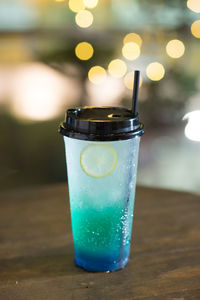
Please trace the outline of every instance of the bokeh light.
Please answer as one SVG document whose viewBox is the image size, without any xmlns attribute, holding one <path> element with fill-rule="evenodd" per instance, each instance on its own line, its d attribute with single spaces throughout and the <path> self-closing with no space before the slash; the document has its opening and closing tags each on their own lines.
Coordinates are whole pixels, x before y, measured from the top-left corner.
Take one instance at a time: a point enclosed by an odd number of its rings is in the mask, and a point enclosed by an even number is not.
<svg viewBox="0 0 200 300">
<path fill-rule="evenodd" d="M 19 66 L 14 73 L 12 85 L 12 91 L 10 108 L 13 115 L 22 120 L 42 121 L 54 118 L 60 114 L 66 107 L 66 96 L 68 100 L 67 105 L 77 104 L 80 98 L 81 90 L 77 81 L 66 77 L 53 69 L 41 63 L 30 63 Z"/>
<path fill-rule="evenodd" d="M 103 81 L 97 85 L 94 84 L 88 80 L 86 83 L 86 89 L 88 96 L 88 105 L 97 106 L 110 106 L 108 105 L 115 106 L 119 106 L 120 104 L 121 99 L 123 95 L 124 91 L 123 81 L 119 78 L 115 78 L 109 75 L 107 75 Z"/>
<path fill-rule="evenodd" d="M 83 2 L 83 0 L 69 0 L 68 5 L 71 11 L 76 12 L 80 12 L 78 11 L 84 10 L 85 6 Z"/>
<path fill-rule="evenodd" d="M 83 0 L 84 5 L 89 8 L 95 8 L 97 6 L 98 2 L 98 0 Z"/>
<path fill-rule="evenodd" d="M 75 53 L 77 57 L 81 60 L 88 60 L 92 57 L 94 52 L 93 48 L 91 44 L 87 42 L 82 42 L 78 44 L 75 49 Z"/>
<path fill-rule="evenodd" d="M 75 21 L 78 26 L 82 28 L 87 28 L 92 25 L 93 21 L 93 16 L 91 12 L 87 10 L 82 10 L 78 12 L 75 17 Z"/>
<path fill-rule="evenodd" d="M 170 41 L 169 41 L 166 47 L 166 51 L 169 56 L 173 58 L 179 58 L 184 55 L 185 49 L 184 43 L 182 41 L 175 39 Z"/>
<path fill-rule="evenodd" d="M 130 33 L 125 36 L 123 41 L 124 43 L 125 44 L 130 42 L 134 42 L 134 43 L 138 44 L 139 47 L 141 47 L 142 43 L 142 38 L 140 37 L 141 36 L 135 33 Z"/>
<path fill-rule="evenodd" d="M 191 26 L 191 31 L 194 37 L 195 36 L 196 38 L 200 38 L 200 20 L 198 20 L 194 22 Z"/>
<path fill-rule="evenodd" d="M 198 0 L 188 0 L 187 3 L 187 7 L 191 10 L 197 13 L 200 13 L 200 1 Z"/>
<path fill-rule="evenodd" d="M 128 72 L 124 78 L 124 84 L 129 90 L 133 90 L 134 78 L 134 72 L 129 72 L 129 74 Z M 142 76 L 140 76 L 139 88 L 140 87 L 142 86 Z"/>
<path fill-rule="evenodd" d="M 95 66 L 91 68 L 88 73 L 88 77 L 91 82 L 95 84 L 100 84 L 105 80 L 107 75 L 106 71 L 103 67 L 99 66 Z"/>
<path fill-rule="evenodd" d="M 129 42 L 124 45 L 122 49 L 122 53 L 125 58 L 129 60 L 134 60 L 138 58 L 140 54 L 140 48 L 137 44 L 133 42 Z"/>
<path fill-rule="evenodd" d="M 185 128 L 185 136 L 189 139 L 193 141 L 200 141 L 200 110 L 195 110 L 197 111 L 193 111 L 186 114 L 183 119 L 188 119 L 188 123 Z"/>
<path fill-rule="evenodd" d="M 109 63 L 108 67 L 108 71 L 113 77 L 117 77 L 118 78 L 123 77 L 127 70 L 127 66 L 125 62 L 123 60 L 119 59 L 114 59 L 116 60 L 113 60 Z"/>
<path fill-rule="evenodd" d="M 146 73 L 149 79 L 151 79 L 153 81 L 157 81 L 161 80 L 164 76 L 165 74 L 165 70 L 162 64 L 161 64 L 157 62 L 153 62 L 148 65 L 146 69 Z"/>
</svg>

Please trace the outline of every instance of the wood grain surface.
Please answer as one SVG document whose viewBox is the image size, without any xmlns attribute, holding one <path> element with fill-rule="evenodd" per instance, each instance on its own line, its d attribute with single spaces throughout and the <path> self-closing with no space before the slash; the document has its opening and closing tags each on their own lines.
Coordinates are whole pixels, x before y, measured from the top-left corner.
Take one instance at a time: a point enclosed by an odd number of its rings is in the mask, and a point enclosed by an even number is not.
<svg viewBox="0 0 200 300">
<path fill-rule="evenodd" d="M 91 300 L 133 300 L 137 299 L 152 300 L 200 300 L 200 196 L 188 193 L 145 188 L 141 187 L 137 188 L 131 257 L 127 266 L 122 270 L 109 273 L 89 273 L 75 266 L 74 261 L 67 188 L 65 184 L 23 189 L 0 193 L 0 300 Z"/>
</svg>

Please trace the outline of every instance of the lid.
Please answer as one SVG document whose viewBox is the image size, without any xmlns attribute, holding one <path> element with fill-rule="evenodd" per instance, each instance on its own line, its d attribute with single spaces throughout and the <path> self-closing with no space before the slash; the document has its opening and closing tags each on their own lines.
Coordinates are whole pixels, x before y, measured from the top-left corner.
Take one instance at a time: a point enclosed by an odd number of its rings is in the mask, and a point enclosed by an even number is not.
<svg viewBox="0 0 200 300">
<path fill-rule="evenodd" d="M 139 122 L 138 115 L 135 117 L 133 117 L 132 111 L 127 109 L 118 107 L 100 107 L 86 106 L 82 108 L 71 109 L 67 110 L 64 122 L 60 124 L 60 132 L 62 135 L 77 139 L 95 141 L 109 141 L 129 139 L 137 135 L 141 136 L 144 132 L 144 128 L 143 124 Z"/>
</svg>

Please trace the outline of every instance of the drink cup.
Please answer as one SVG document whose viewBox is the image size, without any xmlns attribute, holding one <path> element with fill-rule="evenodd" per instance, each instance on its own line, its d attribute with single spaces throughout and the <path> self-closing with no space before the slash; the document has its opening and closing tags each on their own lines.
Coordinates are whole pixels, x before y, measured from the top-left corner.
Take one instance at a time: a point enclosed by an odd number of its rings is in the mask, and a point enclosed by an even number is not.
<svg viewBox="0 0 200 300">
<path fill-rule="evenodd" d="M 134 207 L 137 167 L 140 138 L 144 132 L 143 125 L 139 122 L 138 115 L 134 116 L 130 110 L 124 108 L 110 107 L 82 107 L 84 108 L 71 109 L 67 111 L 65 120 L 60 126 L 60 132 L 63 136 L 65 145 L 69 192 L 75 260 L 76 265 L 90 271 L 100 272 L 117 270 L 124 267 L 128 262 L 130 251 L 132 226 Z"/>
</svg>

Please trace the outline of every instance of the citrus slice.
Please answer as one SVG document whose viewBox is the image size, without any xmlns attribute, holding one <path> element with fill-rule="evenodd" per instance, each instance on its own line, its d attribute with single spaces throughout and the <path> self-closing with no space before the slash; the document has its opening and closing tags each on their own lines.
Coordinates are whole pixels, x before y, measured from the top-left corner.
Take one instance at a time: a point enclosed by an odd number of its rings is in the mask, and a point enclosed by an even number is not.
<svg viewBox="0 0 200 300">
<path fill-rule="evenodd" d="M 92 144 L 94 145 L 89 145 L 84 148 L 81 153 L 80 160 L 81 167 L 84 172 L 89 176 L 98 178 L 106 176 L 111 173 L 115 169 L 117 162 L 117 155 L 113 147 L 103 144 L 104 145 Z"/>
</svg>

